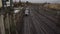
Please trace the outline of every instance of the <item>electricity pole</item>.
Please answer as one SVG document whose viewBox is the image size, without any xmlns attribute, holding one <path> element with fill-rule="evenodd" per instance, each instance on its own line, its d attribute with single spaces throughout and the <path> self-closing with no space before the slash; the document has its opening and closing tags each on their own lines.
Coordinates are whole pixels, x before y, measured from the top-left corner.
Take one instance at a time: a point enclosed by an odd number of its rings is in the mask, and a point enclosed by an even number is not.
<svg viewBox="0 0 60 34">
<path fill-rule="evenodd" d="M 12 8 L 13 4 L 13 0 L 10 0 L 10 9 L 12 12 L 13 8 L 13 6 Z"/>
<path fill-rule="evenodd" d="M 14 1 L 10 0 L 10 7 L 12 7 L 13 2 Z"/>
</svg>

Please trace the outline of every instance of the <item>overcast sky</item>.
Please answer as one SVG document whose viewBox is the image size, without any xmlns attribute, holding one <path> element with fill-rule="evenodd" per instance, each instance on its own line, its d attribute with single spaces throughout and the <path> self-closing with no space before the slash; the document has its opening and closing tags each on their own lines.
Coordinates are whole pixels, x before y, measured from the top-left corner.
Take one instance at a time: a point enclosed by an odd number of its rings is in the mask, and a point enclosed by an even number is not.
<svg viewBox="0 0 60 34">
<path fill-rule="evenodd" d="M 42 3 L 46 2 L 55 3 L 60 3 L 60 0 L 21 0 L 22 1 L 24 2 L 28 1 L 34 3 Z M 18 2 L 19 0 L 15 0 Z"/>
<path fill-rule="evenodd" d="M 27 1 L 31 2 L 42 3 L 47 2 L 56 3 L 60 3 L 60 0 L 20 0 L 23 1 Z"/>
</svg>

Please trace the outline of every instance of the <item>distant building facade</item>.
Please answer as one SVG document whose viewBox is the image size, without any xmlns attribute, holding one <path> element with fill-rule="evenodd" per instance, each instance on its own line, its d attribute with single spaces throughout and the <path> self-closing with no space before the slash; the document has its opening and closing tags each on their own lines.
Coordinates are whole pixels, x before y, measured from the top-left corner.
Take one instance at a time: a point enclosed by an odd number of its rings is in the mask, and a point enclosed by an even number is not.
<svg viewBox="0 0 60 34">
<path fill-rule="evenodd" d="M 0 9 L 2 6 L 2 0 L 0 0 Z"/>
</svg>

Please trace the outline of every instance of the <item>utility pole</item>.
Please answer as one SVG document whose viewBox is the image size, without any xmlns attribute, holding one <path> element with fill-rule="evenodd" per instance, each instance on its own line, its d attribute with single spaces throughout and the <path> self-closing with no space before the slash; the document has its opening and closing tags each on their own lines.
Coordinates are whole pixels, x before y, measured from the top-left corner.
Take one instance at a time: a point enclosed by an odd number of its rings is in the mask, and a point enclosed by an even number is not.
<svg viewBox="0 0 60 34">
<path fill-rule="evenodd" d="M 14 1 L 10 0 L 10 7 L 12 7 L 13 2 Z"/>
<path fill-rule="evenodd" d="M 19 6 L 21 6 L 21 0 L 19 0 Z"/>
<path fill-rule="evenodd" d="M 10 0 L 10 8 L 12 12 L 13 8 L 12 6 L 13 4 L 13 0 Z"/>
</svg>

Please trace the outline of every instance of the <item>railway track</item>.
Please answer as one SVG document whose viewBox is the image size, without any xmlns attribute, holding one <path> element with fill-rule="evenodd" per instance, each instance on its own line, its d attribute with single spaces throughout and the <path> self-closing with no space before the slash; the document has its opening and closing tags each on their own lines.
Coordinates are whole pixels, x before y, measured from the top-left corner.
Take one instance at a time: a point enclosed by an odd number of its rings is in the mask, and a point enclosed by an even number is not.
<svg viewBox="0 0 60 34">
<path fill-rule="evenodd" d="M 45 25 L 50 28 L 52 27 L 49 27 L 43 20 L 42 22 L 42 18 L 41 20 L 39 16 L 35 14 L 35 19 L 37 20 L 38 20 L 39 23 L 43 25 Z M 36 19 L 36 18 L 37 18 L 38 19 Z M 41 27 L 42 27 L 42 26 L 41 25 Z"/>
<path fill-rule="evenodd" d="M 39 21 L 41 21 L 46 25 L 53 30 L 55 29 L 56 31 L 56 24 L 55 24 L 47 19 L 42 18 L 39 16 L 38 16 L 41 20 Z M 55 26 L 55 27 L 54 28 L 54 26 Z M 58 30 L 59 30 L 59 29 L 58 28 Z"/>
<path fill-rule="evenodd" d="M 42 11 L 44 14 L 46 14 L 46 15 L 50 16 L 56 19 L 56 16 L 57 14 L 56 13 L 58 12 L 54 10 L 54 11 L 53 10 L 49 10 L 49 9 L 48 10 L 44 10 L 47 9 L 45 8 L 45 9 L 42 8 L 41 7 L 38 7 L 38 10 L 36 9 L 36 7 L 34 7 L 35 11 L 40 11 L 41 12 Z M 48 12 L 52 12 L 53 14 L 50 13 Z M 49 10 L 49 11 L 48 11 Z"/>
<path fill-rule="evenodd" d="M 55 17 L 49 16 L 49 15 L 44 13 L 44 12 L 40 10 L 39 12 L 38 8 L 36 11 L 34 8 L 34 12 L 35 11 L 41 15 L 45 17 L 53 22 L 57 24 L 57 20 L 59 19 L 53 18 Z"/>
<path fill-rule="evenodd" d="M 46 17 L 45 17 L 42 15 L 40 13 L 34 12 L 36 16 L 38 16 L 42 21 L 44 21 L 46 24 L 49 24 L 47 26 L 50 26 L 50 28 L 57 30 L 59 32 L 59 28 L 55 27 L 54 26 L 56 26 L 56 24 L 50 21 L 49 21 L 49 19 L 45 19 Z M 46 20 L 48 20 L 46 21 Z M 55 25 L 53 26 L 53 25 Z M 41 16 L 42 16 L 42 17 Z M 43 17 L 43 18 L 42 17 Z M 47 21 L 48 21 L 48 22 Z M 58 30 L 57 29 L 58 29 Z"/>
<path fill-rule="evenodd" d="M 38 6 L 36 10 L 34 6 L 32 9 L 30 7 L 30 15 L 28 16 L 24 16 L 23 20 L 24 20 L 23 26 L 22 27 L 22 31 L 21 29 L 22 33 L 23 34 L 60 34 L 60 28 L 56 26 L 56 21 L 55 23 L 56 19 L 51 16 L 49 16 L 44 13 L 40 10 L 38 10 Z M 40 13 L 40 11 L 41 11 L 41 12 Z"/>
</svg>

